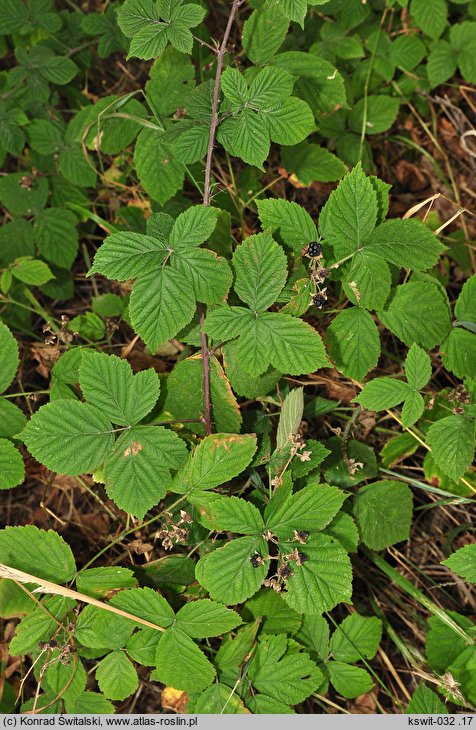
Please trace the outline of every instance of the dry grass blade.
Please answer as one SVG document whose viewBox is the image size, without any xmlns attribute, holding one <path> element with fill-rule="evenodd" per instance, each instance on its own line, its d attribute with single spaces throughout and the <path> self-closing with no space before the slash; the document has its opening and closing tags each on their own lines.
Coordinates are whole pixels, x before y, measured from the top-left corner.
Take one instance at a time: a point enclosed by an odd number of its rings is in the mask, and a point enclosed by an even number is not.
<svg viewBox="0 0 476 730">
<path fill-rule="evenodd" d="M 134 622 L 164 633 L 166 629 L 153 623 L 86 595 L 65 587 L 43 579 L 0 563 L 0 577 L 9 579 L 19 583 L 33 583 L 37 585 L 40 592 L 64 596 L 96 607 L 108 611 L 124 618 L 130 619 Z"/>
</svg>

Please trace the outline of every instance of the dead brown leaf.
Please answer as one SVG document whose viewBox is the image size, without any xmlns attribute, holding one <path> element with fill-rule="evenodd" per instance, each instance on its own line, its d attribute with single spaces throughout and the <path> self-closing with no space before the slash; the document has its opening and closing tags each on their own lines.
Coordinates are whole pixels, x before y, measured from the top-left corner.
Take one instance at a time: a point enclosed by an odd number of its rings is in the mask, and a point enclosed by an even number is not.
<svg viewBox="0 0 476 730">
<path fill-rule="evenodd" d="M 163 709 L 174 711 L 181 714 L 185 714 L 187 712 L 188 696 L 185 691 L 181 691 L 169 686 L 163 688 L 161 695 L 161 704 Z"/>
</svg>

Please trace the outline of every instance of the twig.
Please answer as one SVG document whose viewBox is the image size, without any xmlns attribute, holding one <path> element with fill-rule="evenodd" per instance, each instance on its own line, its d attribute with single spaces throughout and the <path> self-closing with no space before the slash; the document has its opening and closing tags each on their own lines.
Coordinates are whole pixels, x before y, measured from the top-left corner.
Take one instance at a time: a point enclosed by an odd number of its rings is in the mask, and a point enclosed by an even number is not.
<svg viewBox="0 0 476 730">
<path fill-rule="evenodd" d="M 217 53 L 217 64 L 212 104 L 210 130 L 205 171 L 205 176 L 203 200 L 204 205 L 210 205 L 210 187 L 212 160 L 216 130 L 219 122 L 218 107 L 219 102 L 220 82 L 223 66 L 224 58 L 229 37 L 234 20 L 238 7 L 242 4 L 242 0 L 233 0 L 233 4 L 231 10 L 221 44 Z"/>
<path fill-rule="evenodd" d="M 219 116 L 218 111 L 221 75 L 229 37 L 238 7 L 242 4 L 243 0 L 234 0 L 220 47 L 216 52 L 217 63 L 213 96 L 209 137 L 206 161 L 203 197 L 203 204 L 209 207 L 211 194 L 211 172 L 216 130 L 219 123 Z M 206 312 L 204 304 L 199 304 L 198 309 L 200 328 L 200 333 L 204 398 L 204 419 L 206 435 L 210 435 L 212 431 L 212 407 L 210 393 L 210 353 L 206 334 L 202 330 Z"/>
<path fill-rule="evenodd" d="M 204 397 L 204 420 L 206 435 L 210 435 L 212 432 L 212 415 L 210 389 L 210 352 L 208 348 L 207 336 L 202 329 L 205 319 L 205 307 L 203 304 L 199 304 L 198 307 L 200 332 L 200 336 L 202 359 L 202 373 Z"/>
</svg>

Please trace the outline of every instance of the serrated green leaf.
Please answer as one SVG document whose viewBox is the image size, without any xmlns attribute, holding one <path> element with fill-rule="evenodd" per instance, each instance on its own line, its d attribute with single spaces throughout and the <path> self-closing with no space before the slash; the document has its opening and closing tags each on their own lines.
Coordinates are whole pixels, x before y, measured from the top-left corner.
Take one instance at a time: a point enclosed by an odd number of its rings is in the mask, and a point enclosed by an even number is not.
<svg viewBox="0 0 476 730">
<path fill-rule="evenodd" d="M 307 0 L 266 0 L 271 7 L 278 7 L 281 12 L 289 19 L 298 23 L 303 27 L 305 18 L 307 13 Z"/>
<path fill-rule="evenodd" d="M 21 282 L 34 286 L 40 286 L 53 278 L 53 274 L 47 264 L 43 261 L 26 258 L 17 259 L 17 260 L 11 270 L 12 275 Z"/>
<path fill-rule="evenodd" d="M 69 664 L 62 663 L 59 658 L 60 652 L 58 648 L 50 658 L 51 662 L 45 673 L 45 681 L 50 690 L 56 695 L 60 695 L 62 700 L 65 704 L 65 708 L 67 712 L 71 712 L 79 696 L 83 693 L 86 688 L 87 675 L 84 666 L 77 655 L 71 659 Z"/>
<path fill-rule="evenodd" d="M 145 666 L 153 667 L 155 664 L 155 657 L 158 640 L 158 636 L 157 631 L 153 629 L 145 628 L 134 633 L 128 640 L 125 648 L 128 655 L 136 662 Z"/>
<path fill-rule="evenodd" d="M 139 682 L 136 670 L 123 651 L 113 651 L 100 661 L 96 670 L 96 678 L 100 689 L 107 698 L 114 700 L 123 700 L 137 690 Z"/>
<path fill-rule="evenodd" d="M 437 421 L 431 425 L 427 432 L 427 443 L 431 448 L 434 461 L 446 475 L 455 480 L 459 479 L 470 465 L 472 461 L 474 452 L 474 423 L 463 416 L 451 415 Z"/>
<path fill-rule="evenodd" d="M 289 392 L 284 401 L 282 407 L 278 424 L 277 437 L 277 449 L 283 449 L 288 443 L 298 432 L 303 415 L 304 407 L 304 403 L 303 388 L 295 388 Z"/>
<path fill-rule="evenodd" d="M 257 205 L 260 219 L 263 229 L 270 230 L 273 234 L 277 229 L 284 243 L 299 251 L 307 244 L 317 239 L 317 229 L 312 219 L 305 209 L 296 203 L 280 199 L 267 198 L 269 199 L 258 200 Z"/>
<path fill-rule="evenodd" d="M 392 219 L 382 223 L 371 232 L 365 244 L 365 249 L 383 258 L 394 265 L 420 271 L 428 269 L 435 265 L 444 249 L 436 237 L 423 222 L 415 219 L 402 220 L 398 219 Z"/>
<path fill-rule="evenodd" d="M 365 135 L 369 135 L 378 134 L 387 131 L 392 126 L 396 119 L 399 108 L 399 99 L 383 95 L 374 95 L 370 94 L 365 98 L 359 100 L 353 107 L 349 116 L 349 125 L 352 130 L 359 134 L 364 130 Z"/>
<path fill-rule="evenodd" d="M 148 346 L 154 350 L 162 343 L 173 337 L 190 322 L 194 315 L 196 306 L 195 297 L 187 279 L 181 272 L 174 268 L 166 266 L 158 272 L 154 271 L 141 277 L 136 281 L 131 295 L 129 307 L 131 322 L 134 328 Z"/>
<path fill-rule="evenodd" d="M 187 54 L 181 53 L 174 48 L 169 46 L 152 66 L 146 86 L 146 92 L 148 100 L 154 110 L 160 114 L 166 116 L 173 114 L 177 109 L 187 103 L 194 84 L 195 71 L 191 60 Z"/>
<path fill-rule="evenodd" d="M 345 263 L 339 270 L 344 284 L 345 293 L 352 302 L 367 309 L 378 309 L 384 306 L 388 298 L 391 287 L 391 273 L 388 264 L 378 256 L 364 248 L 355 253 L 349 263 Z"/>
<path fill-rule="evenodd" d="M 402 402 L 411 395 L 412 391 L 408 383 L 388 377 L 383 377 L 372 380 L 364 386 L 361 392 L 354 400 L 370 410 L 383 410 L 394 407 Z"/>
<path fill-rule="evenodd" d="M 105 460 L 104 469 L 104 477 L 107 493 L 121 509 L 140 518 L 163 498 L 172 480 L 169 469 L 179 469 L 187 453 L 185 444 L 174 432 L 158 426 L 136 426 L 120 436 Z"/>
<path fill-rule="evenodd" d="M 272 141 L 282 145 L 296 145 L 316 130 L 314 117 L 310 108 L 306 102 L 294 97 L 285 99 L 282 103 L 267 111 L 267 118 L 270 136 Z"/>
<path fill-rule="evenodd" d="M 405 362 L 405 372 L 408 383 L 414 390 L 421 390 L 426 386 L 431 377 L 431 361 L 429 355 L 414 343 L 409 350 Z"/>
<path fill-rule="evenodd" d="M 325 353 L 324 346 L 321 337 L 308 323 L 285 314 L 264 313 L 260 319 L 261 328 L 265 331 L 265 342 L 268 337 L 272 348 L 269 357 L 271 364 L 279 371 L 297 375 L 312 372 L 329 364 Z"/>
<path fill-rule="evenodd" d="M 457 54 L 458 64 L 464 79 L 468 83 L 476 83 L 476 64 L 474 60 L 474 55 L 476 51 L 475 37 L 476 23 L 467 20 L 461 23 L 453 25 L 450 29 L 450 41 L 453 48 Z"/>
<path fill-rule="evenodd" d="M 334 632 L 330 643 L 330 647 L 334 660 L 351 663 L 356 662 L 362 659 L 372 659 L 375 655 L 378 649 L 382 634 L 382 622 L 377 617 L 367 617 L 354 613 L 344 619 Z"/>
<path fill-rule="evenodd" d="M 22 430 L 26 423 L 26 417 L 21 409 L 6 398 L 0 398 L 0 438 L 12 438 Z"/>
<path fill-rule="evenodd" d="M 229 531 L 246 535 L 259 535 L 264 529 L 264 522 L 258 509 L 252 504 L 238 497 L 221 497 L 215 493 L 199 493 L 190 495 L 190 502 L 199 509 L 201 519 L 205 518 L 206 526 L 215 531 Z"/>
<path fill-rule="evenodd" d="M 72 400 L 57 400 L 41 407 L 32 417 L 20 435 L 31 454 L 39 461 L 53 471 L 64 474 L 75 475 L 90 472 L 103 463 L 114 442 L 113 427 L 109 420 L 94 406 Z"/>
<path fill-rule="evenodd" d="M 300 144 L 282 149 L 281 154 L 282 165 L 291 176 L 291 181 L 299 183 L 299 185 L 310 186 L 314 181 L 327 182 L 331 182 L 339 179 L 345 174 L 346 170 L 345 164 L 335 155 L 330 152 L 325 148 L 315 144 L 310 144 L 306 142 L 301 142 Z"/>
<path fill-rule="evenodd" d="M 194 247 L 185 252 L 185 246 L 170 258 L 172 266 L 186 278 L 192 288 L 196 300 L 208 304 L 223 304 L 226 299 L 232 283 L 232 272 L 226 260 L 211 251 Z M 177 292 L 178 296 L 182 296 L 182 292 Z"/>
<path fill-rule="evenodd" d="M 236 636 L 233 638 L 229 635 L 223 640 L 217 653 L 215 659 L 216 666 L 221 671 L 237 668 L 243 663 L 250 652 L 255 641 L 259 626 L 259 622 L 254 620 L 254 623 L 250 623 L 241 628 L 236 632 Z"/>
<path fill-rule="evenodd" d="M 447 24 L 447 16 L 448 10 L 445 0 L 432 0 L 430 4 L 427 0 L 412 0 L 410 8 L 411 14 L 417 26 L 427 35 L 436 40 L 443 32 Z"/>
<path fill-rule="evenodd" d="M 286 36 L 289 25 L 289 20 L 273 7 L 263 7 L 254 11 L 243 25 L 242 36 L 242 43 L 244 51 L 250 60 L 256 65 L 260 65 L 265 63 L 271 59 L 280 47 Z"/>
<path fill-rule="evenodd" d="M 276 300 L 286 281 L 287 275 L 287 261 L 283 250 L 266 232 L 249 237 L 239 246 L 235 250 L 233 257 L 233 267 L 235 271 L 235 281 L 234 288 L 240 299 L 248 305 L 253 312 L 262 312 L 269 308 Z"/>
<path fill-rule="evenodd" d="M 348 439 L 345 443 L 345 452 L 343 441 L 338 437 L 333 437 L 326 442 L 327 447 L 331 450 L 331 454 L 326 458 L 323 464 L 324 475 L 327 481 L 344 488 L 356 485 L 363 481 L 375 477 L 378 471 L 376 457 L 373 449 L 365 444 L 353 439 Z M 349 468 L 349 459 L 355 468 Z"/>
<path fill-rule="evenodd" d="M 353 698 L 369 693 L 373 686 L 373 681 L 371 675 L 363 668 L 336 661 L 330 661 L 327 666 L 331 683 L 339 694 L 347 698 Z"/>
<path fill-rule="evenodd" d="M 77 576 L 76 581 L 76 586 L 78 591 L 95 598 L 102 598 L 106 596 L 111 592 L 116 590 L 134 587 L 136 584 L 136 580 L 132 571 L 126 568 L 114 567 L 98 567 L 80 571 Z"/>
<path fill-rule="evenodd" d="M 15 527 L 7 527 L 0 531 L 0 561 L 9 567 L 17 569 L 57 583 L 66 583 L 74 577 L 76 570 L 74 558 L 70 548 L 58 534 L 51 530 L 47 531 L 39 529 L 32 525 Z"/>
<path fill-rule="evenodd" d="M 78 235 L 76 227 L 77 220 L 74 214 L 70 211 L 57 208 L 47 208 L 36 217 L 34 225 L 35 241 L 41 253 L 46 260 L 61 268 L 69 269 L 75 259 L 78 248 Z"/>
<path fill-rule="evenodd" d="M 156 591 L 146 587 L 147 588 L 135 588 L 121 592 L 116 595 L 110 600 L 110 604 L 117 608 L 162 627 L 167 628 L 173 624 L 175 619 L 174 612 L 164 597 Z M 156 631 L 157 642 L 160 636 Z"/>
<path fill-rule="evenodd" d="M 4 391 L 8 388 L 12 381 L 19 365 L 19 361 L 18 346 L 15 338 L 8 327 L 4 323 L 0 321 L 0 392 Z"/>
<path fill-rule="evenodd" d="M 106 699 L 102 694 L 89 691 L 87 691 L 78 696 L 73 708 L 71 708 L 71 713 L 82 714 L 114 714 L 115 710 L 113 704 Z"/>
<path fill-rule="evenodd" d="M 270 136 L 266 119 L 262 117 L 256 112 L 245 108 L 238 116 L 225 119 L 218 128 L 217 139 L 230 154 L 240 158 L 246 163 L 263 170 L 263 164 L 269 154 L 270 146 Z"/>
<path fill-rule="evenodd" d="M 237 695 L 233 693 L 231 688 L 224 684 L 216 683 L 209 687 L 197 698 L 189 705 L 190 710 L 198 714 L 248 714 L 248 710 L 244 706 L 243 701 Z"/>
<path fill-rule="evenodd" d="M 259 538 L 251 536 L 232 540 L 223 547 L 217 549 L 201 558 L 197 566 L 196 574 L 199 581 L 208 591 L 212 599 L 228 605 L 232 605 L 243 602 L 257 592 L 267 574 L 267 563 L 254 568 L 250 560 L 257 552 L 264 557 L 267 553 L 267 545 L 265 541 Z"/>
<path fill-rule="evenodd" d="M 401 417 L 403 427 L 407 428 L 415 423 L 420 418 L 424 411 L 425 404 L 423 398 L 420 393 L 413 391 L 407 397 L 403 405 Z"/>
<path fill-rule="evenodd" d="M 447 709 L 445 705 L 433 691 L 425 685 L 421 683 L 414 692 L 406 710 L 406 714 L 415 714 L 419 715 L 426 714 L 447 714 Z"/>
<path fill-rule="evenodd" d="M 221 76 L 221 88 L 232 111 L 232 116 L 225 119 L 218 128 L 217 138 L 230 153 L 261 169 L 264 161 L 268 155 L 271 141 L 275 141 L 281 144 L 296 144 L 301 141 L 314 130 L 314 119 L 310 108 L 304 101 L 294 98 L 289 98 L 293 88 L 293 77 L 285 70 L 268 66 L 261 69 L 253 79 L 249 87 L 244 78 L 237 69 L 227 68 Z"/>
<path fill-rule="evenodd" d="M 249 463 L 256 450 L 256 437 L 252 435 L 214 434 L 204 438 L 194 452 L 190 477 L 191 487 L 200 490 L 213 488 L 228 481 L 242 472 Z"/>
<path fill-rule="evenodd" d="M 476 323 L 476 275 L 473 275 L 464 283 L 455 305 L 454 312 L 458 320 L 468 320 Z"/>
<path fill-rule="evenodd" d="M 359 307 L 353 307 L 345 310 L 337 315 L 327 330 L 326 339 L 329 349 L 329 353 L 338 368 L 346 375 L 359 380 L 377 365 L 380 352 L 380 339 L 378 329 L 369 313 Z"/>
<path fill-rule="evenodd" d="M 429 629 L 426 636 L 426 643 L 425 647 L 428 666 L 435 672 L 442 675 L 464 650 L 467 644 L 463 636 L 459 634 L 455 633 L 454 629 L 437 616 L 432 616 L 428 618 Z M 472 632 L 474 629 L 474 624 L 470 619 L 453 611 L 447 611 L 447 615 L 460 627 L 466 632 Z"/>
<path fill-rule="evenodd" d="M 202 205 L 196 205 L 189 208 L 178 216 L 171 231 L 169 242 L 171 247 L 175 250 L 192 246 L 198 246 L 209 238 L 215 229 L 217 221 L 217 211 L 213 208 Z"/>
<path fill-rule="evenodd" d="M 322 462 L 330 452 L 322 443 L 313 439 L 308 439 L 305 444 L 304 453 L 308 452 L 308 459 L 302 460 L 298 458 L 293 460 L 292 467 L 292 473 L 294 478 L 300 478 L 305 476 L 316 469 Z"/>
<path fill-rule="evenodd" d="M 415 35 L 403 34 L 393 40 L 390 49 L 390 57 L 394 64 L 400 67 L 406 71 L 412 71 L 422 61 L 426 54 L 426 48 L 422 41 Z"/>
<path fill-rule="evenodd" d="M 22 184 L 24 177 L 24 172 L 19 173 L 7 174 L 0 179 L 0 200 L 2 203 L 13 216 L 30 216 L 39 214 L 45 206 L 48 196 L 48 185 L 47 180 L 43 177 L 38 177 L 28 180 L 28 185 Z"/>
<path fill-rule="evenodd" d="M 126 426 L 138 424 L 153 408 L 159 396 L 160 390 L 160 383 L 156 372 L 151 369 L 142 371 L 133 376 L 132 369 L 128 362 L 116 356 L 87 350 L 83 352 L 80 370 L 80 385 L 83 395 L 91 404 L 95 406 L 113 423 Z"/>
<path fill-rule="evenodd" d="M 476 583 L 476 543 L 469 544 L 459 549 L 441 563 L 445 565 L 462 578 L 471 583 Z"/>
<path fill-rule="evenodd" d="M 134 154 L 134 162 L 139 179 L 146 192 L 162 206 L 183 186 L 185 171 L 184 165 L 173 157 L 170 151 L 161 140 L 162 132 L 146 128 L 141 131 L 136 142 Z"/>
<path fill-rule="evenodd" d="M 275 510 L 269 518 L 265 511 L 266 527 L 280 539 L 291 540 L 294 530 L 312 532 L 322 530 L 334 517 L 344 502 L 346 495 L 340 490 L 335 487 L 324 484 L 312 484 L 291 495 Z"/>
<path fill-rule="evenodd" d="M 0 438 L 0 489 L 7 489 L 15 487 L 23 482 L 25 475 L 25 469 L 23 459 L 21 454 L 11 441 L 6 439 Z"/>
<path fill-rule="evenodd" d="M 354 503 L 354 512 L 359 528 L 362 541 L 373 550 L 381 550 L 391 545 L 409 538 L 413 506 L 411 489 L 405 484 L 401 482 L 383 480 L 361 487 L 357 493 Z"/>
<path fill-rule="evenodd" d="M 167 255 L 167 241 L 156 236 L 146 235 L 127 231 L 112 234 L 105 239 L 95 256 L 93 265 L 88 274 L 99 273 L 118 281 L 125 281 L 149 273 L 151 269 L 158 270 Z"/>
<path fill-rule="evenodd" d="M 187 691 L 199 691 L 204 689 L 213 682 L 216 673 L 214 667 L 191 638 L 179 628 L 173 627 L 160 637 L 156 652 L 156 668 L 150 677 L 172 686 L 176 689 Z"/>
<path fill-rule="evenodd" d="M 294 635 L 301 628 L 302 617 L 285 602 L 283 595 L 267 589 L 261 589 L 256 595 L 246 602 L 245 608 L 246 614 L 250 613 L 255 620 L 261 619 L 261 629 L 264 634 L 282 634 Z"/>
<path fill-rule="evenodd" d="M 295 565 L 293 574 L 287 579 L 286 584 L 287 591 L 283 595 L 288 604 L 299 612 L 311 614 L 320 614 L 333 608 L 340 602 L 349 602 L 352 591 L 352 571 L 350 561 L 346 552 L 334 538 L 322 534 L 311 536 L 302 551 L 308 558 L 301 566 Z"/>
<path fill-rule="evenodd" d="M 354 248 L 360 248 L 362 242 L 366 240 L 375 227 L 377 216 L 377 197 L 371 182 L 365 175 L 361 166 L 357 165 L 354 169 L 343 178 L 338 187 L 331 195 L 321 212 L 319 219 L 319 225 L 320 231 L 324 238 L 324 242 L 328 241 L 338 252 L 336 256 L 347 256 Z"/>
<path fill-rule="evenodd" d="M 249 667 L 248 675 L 254 687 L 264 695 L 285 703 L 294 704 L 301 702 L 319 687 L 323 680 L 323 675 L 321 671 L 305 652 L 287 653 L 287 637 L 283 634 L 267 637 L 259 643 Z"/>
<path fill-rule="evenodd" d="M 431 349 L 448 335 L 451 327 L 447 304 L 439 288 L 422 281 L 411 281 L 394 289 L 385 308 L 379 312 L 379 317 L 383 324 L 409 347 L 415 343 L 427 350 Z"/>
<path fill-rule="evenodd" d="M 337 539 L 347 552 L 356 552 L 359 544 L 359 536 L 357 527 L 352 517 L 343 511 L 339 511 L 335 517 L 324 530 L 325 534 L 329 535 Z"/>
<path fill-rule="evenodd" d="M 457 63 L 457 57 L 455 52 L 449 43 L 445 40 L 438 40 L 432 47 L 428 56 L 427 67 L 428 78 L 432 86 L 436 86 L 444 83 L 456 73 Z"/>
<path fill-rule="evenodd" d="M 310 107 L 316 116 L 333 112 L 336 107 L 348 108 L 344 79 L 334 66 L 325 60 L 309 53 L 296 51 L 288 51 L 277 55 L 270 61 L 273 65 L 283 69 L 290 73 L 297 79 L 294 86 L 294 93 L 304 100 Z"/>
<path fill-rule="evenodd" d="M 40 641 L 48 641 L 58 630 L 58 621 L 62 621 L 66 616 L 76 605 L 74 600 L 60 596 L 49 596 L 42 599 L 40 606 L 36 606 L 34 610 L 19 623 L 16 628 L 16 633 L 9 645 L 9 652 L 11 656 L 24 655 L 36 650 Z"/>
<path fill-rule="evenodd" d="M 176 626 L 192 638 L 199 639 L 213 637 L 228 633 L 242 623 L 240 616 L 234 611 L 225 607 L 221 604 L 207 599 L 202 599 L 188 603 L 180 609 L 176 615 Z"/>
</svg>

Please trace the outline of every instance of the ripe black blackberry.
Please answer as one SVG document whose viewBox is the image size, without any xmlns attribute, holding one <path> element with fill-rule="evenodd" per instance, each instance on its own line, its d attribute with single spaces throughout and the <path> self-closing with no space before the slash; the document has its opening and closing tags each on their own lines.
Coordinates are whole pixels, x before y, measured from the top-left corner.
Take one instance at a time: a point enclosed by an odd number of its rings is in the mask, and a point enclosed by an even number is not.
<svg viewBox="0 0 476 730">
<path fill-rule="evenodd" d="M 314 241 L 314 242 L 309 243 L 307 251 L 307 255 L 313 258 L 315 258 L 321 256 L 323 252 L 322 245 L 319 243 Z"/>
<path fill-rule="evenodd" d="M 321 310 L 326 302 L 326 298 L 323 294 L 319 293 L 318 293 L 313 296 L 312 302 L 317 308 Z"/>
<path fill-rule="evenodd" d="M 293 572 L 289 565 L 284 565 L 279 569 L 279 573 L 281 577 L 285 580 L 289 577 L 293 575 Z"/>
<path fill-rule="evenodd" d="M 251 563 L 254 568 L 258 568 L 264 562 L 261 556 L 257 551 L 252 557 L 251 555 L 250 561 Z"/>
<path fill-rule="evenodd" d="M 298 557 L 297 562 L 299 566 L 300 566 L 309 559 L 309 556 L 306 554 L 302 552 L 298 552 Z"/>
</svg>

